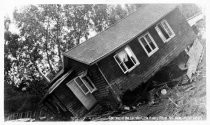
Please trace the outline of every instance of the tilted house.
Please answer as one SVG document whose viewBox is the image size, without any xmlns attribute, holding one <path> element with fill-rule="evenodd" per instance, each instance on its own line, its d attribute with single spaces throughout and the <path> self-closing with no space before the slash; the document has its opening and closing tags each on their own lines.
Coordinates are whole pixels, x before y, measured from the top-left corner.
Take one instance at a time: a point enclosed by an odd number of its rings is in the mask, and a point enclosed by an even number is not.
<svg viewBox="0 0 210 125">
<path fill-rule="evenodd" d="M 43 99 L 43 103 L 47 106 L 54 112 L 59 111 L 75 116 L 81 116 L 88 112 L 97 104 L 111 105 L 115 107 L 121 103 L 121 98 L 125 91 L 129 90 L 133 90 L 153 76 L 158 70 L 169 63 L 182 52 L 183 52 L 185 48 L 193 42 L 196 36 L 184 17 L 176 5 L 166 4 L 153 4 L 149 5 L 146 5 L 140 8 L 136 11 L 104 31 L 82 43 L 64 54 L 63 70 L 52 80 L 52 86 L 51 86 Z"/>
</svg>

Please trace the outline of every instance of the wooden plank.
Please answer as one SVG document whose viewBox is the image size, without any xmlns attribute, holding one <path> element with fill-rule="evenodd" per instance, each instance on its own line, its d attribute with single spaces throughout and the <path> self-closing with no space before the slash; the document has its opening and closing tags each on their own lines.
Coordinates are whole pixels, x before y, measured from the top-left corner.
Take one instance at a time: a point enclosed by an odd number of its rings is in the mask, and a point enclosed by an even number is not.
<svg viewBox="0 0 210 125">
<path fill-rule="evenodd" d="M 199 41 L 197 40 L 199 39 L 196 39 L 193 44 L 188 53 L 189 57 L 189 59 L 187 63 L 188 68 L 187 75 L 190 80 L 192 76 L 192 74 L 193 74 L 195 73 L 201 56 L 202 55 L 203 47 Z"/>
<path fill-rule="evenodd" d="M 108 84 L 105 79 L 104 79 L 102 75 L 99 71 L 96 65 L 93 65 L 88 71 L 88 75 L 93 82 L 97 89 L 98 90 L 93 93 L 93 94 L 96 99 L 99 100 L 103 99 L 103 98 L 108 96 L 108 92 L 106 88 L 107 88 Z"/>
<path fill-rule="evenodd" d="M 200 20 L 204 19 L 204 14 L 202 13 L 198 13 L 193 16 L 187 19 L 188 22 L 190 26 L 192 26 L 196 24 L 196 22 L 198 22 Z"/>
</svg>

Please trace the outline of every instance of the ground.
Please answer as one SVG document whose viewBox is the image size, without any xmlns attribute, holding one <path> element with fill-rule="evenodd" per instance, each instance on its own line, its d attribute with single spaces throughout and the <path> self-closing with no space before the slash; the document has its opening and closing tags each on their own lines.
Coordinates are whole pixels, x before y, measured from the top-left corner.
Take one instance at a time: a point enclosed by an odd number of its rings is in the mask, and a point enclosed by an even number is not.
<svg viewBox="0 0 210 125">
<path fill-rule="evenodd" d="M 202 61 L 199 65 L 196 74 L 194 75 L 195 81 L 189 83 L 185 85 L 181 85 L 176 87 L 171 90 L 173 94 L 168 97 L 171 99 L 165 99 L 161 101 L 162 102 L 157 105 L 150 105 L 152 106 L 146 105 L 144 106 L 139 108 L 137 112 L 131 113 L 126 114 L 121 116 L 133 117 L 142 116 L 146 116 L 150 117 L 150 120 L 154 119 L 155 120 L 165 120 L 163 119 L 172 120 L 185 120 L 202 119 L 206 119 L 206 67 L 206 63 L 205 56 L 204 54 Z M 145 120 L 147 119 L 142 119 Z"/>
</svg>

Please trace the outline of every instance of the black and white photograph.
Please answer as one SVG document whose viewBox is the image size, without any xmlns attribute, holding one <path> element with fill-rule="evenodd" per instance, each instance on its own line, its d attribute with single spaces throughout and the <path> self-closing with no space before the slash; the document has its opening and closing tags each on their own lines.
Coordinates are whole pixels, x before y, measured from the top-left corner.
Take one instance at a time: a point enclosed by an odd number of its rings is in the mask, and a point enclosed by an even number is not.
<svg viewBox="0 0 210 125">
<path fill-rule="evenodd" d="M 39 3 L 23 4 L 15 4 L 5 7 L 3 18 L 4 24 L 3 30 L 4 36 L 4 74 L 3 97 L 3 118 L 5 123 L 14 122 L 71 122 L 139 121 L 207 121 L 206 70 L 206 22 L 205 5 L 197 3 L 129 3 L 93 3 L 63 3 L 43 4 Z"/>
</svg>

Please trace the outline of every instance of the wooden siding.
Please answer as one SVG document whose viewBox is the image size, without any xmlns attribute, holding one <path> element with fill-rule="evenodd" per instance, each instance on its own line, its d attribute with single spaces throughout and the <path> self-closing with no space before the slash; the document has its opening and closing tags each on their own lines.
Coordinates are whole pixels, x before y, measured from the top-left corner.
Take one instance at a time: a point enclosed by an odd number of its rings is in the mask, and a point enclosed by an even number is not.
<svg viewBox="0 0 210 125">
<path fill-rule="evenodd" d="M 93 82 L 97 89 L 93 94 L 100 104 L 105 103 L 103 104 L 108 103 L 112 103 L 113 106 L 116 106 L 118 103 L 113 92 L 109 86 L 109 85 L 99 70 L 99 69 L 96 64 L 92 66 L 90 66 L 88 71 L 88 75 Z"/>
<path fill-rule="evenodd" d="M 74 94 L 86 108 L 86 109 L 90 110 L 96 103 L 96 99 L 94 97 L 91 93 L 89 93 L 86 95 L 84 94 L 80 88 L 79 88 L 74 80 L 71 80 L 71 81 L 67 83 L 67 85 L 71 90 Z"/>
<path fill-rule="evenodd" d="M 75 76 L 76 78 L 76 72 L 72 72 L 72 74 L 64 80 L 62 84 L 57 87 L 53 93 L 54 94 L 56 95 L 63 105 L 65 105 L 68 110 L 75 116 L 80 116 L 85 115 L 83 114 L 88 111 L 86 109 L 82 104 L 76 97 L 73 93 L 66 85 L 66 83 L 73 79 Z"/>
<path fill-rule="evenodd" d="M 93 82 L 95 86 L 97 89 L 94 93 L 94 94 L 96 97 L 96 98 L 100 100 L 102 98 L 107 96 L 108 94 L 108 90 L 107 92 L 108 88 L 108 85 L 103 77 L 99 71 L 96 65 L 92 66 L 91 66 L 88 71 L 88 75 Z"/>
<path fill-rule="evenodd" d="M 74 94 L 67 86 L 63 85 L 61 86 L 60 86 L 55 90 L 55 94 L 67 108 L 74 116 L 80 116 L 85 115 L 83 114 L 88 111 L 86 109 L 82 104 L 77 98 Z"/>
<path fill-rule="evenodd" d="M 64 70 L 67 71 L 73 68 L 73 69 L 76 73 L 77 74 L 81 72 L 82 71 L 86 70 L 88 66 L 84 64 L 77 61 L 71 59 L 65 56 L 64 57 Z"/>
<path fill-rule="evenodd" d="M 191 28 L 182 15 L 178 9 L 176 9 L 173 11 L 165 17 L 162 19 L 166 19 L 169 24 L 175 33 L 175 37 L 170 40 L 169 42 L 165 43 L 163 42 L 155 30 L 155 25 L 146 30 L 141 34 L 143 34 L 149 31 L 159 48 L 159 50 L 151 56 L 149 58 L 147 55 L 140 44 L 137 38 L 133 39 L 130 43 L 126 44 L 129 45 L 134 53 L 138 59 L 140 63 L 141 64 L 134 69 L 134 70 L 129 73 L 125 74 L 122 72 L 120 68 L 115 61 L 113 57 L 115 53 L 112 54 L 102 60 L 98 63 L 107 79 L 112 85 L 119 93 L 120 94 L 125 91 L 129 89 L 132 90 L 143 82 L 147 81 L 149 78 L 163 66 L 167 64 L 175 58 L 180 53 L 191 43 L 192 43 L 195 37 L 195 35 Z M 159 20 L 156 24 L 160 21 L 162 20 Z M 121 48 L 120 49 L 116 51 L 116 52 L 120 50 Z"/>
</svg>

